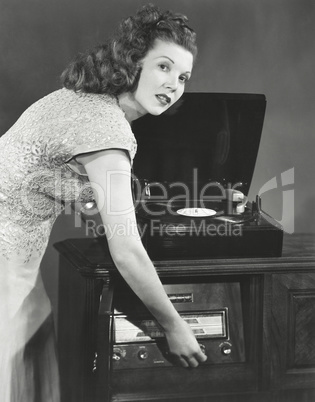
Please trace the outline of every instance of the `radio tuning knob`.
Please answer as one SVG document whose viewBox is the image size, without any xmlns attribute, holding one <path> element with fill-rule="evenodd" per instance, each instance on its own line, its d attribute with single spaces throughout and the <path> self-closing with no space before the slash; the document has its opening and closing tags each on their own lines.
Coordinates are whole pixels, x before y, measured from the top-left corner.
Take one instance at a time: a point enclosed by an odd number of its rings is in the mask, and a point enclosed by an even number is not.
<svg viewBox="0 0 315 402">
<path fill-rule="evenodd" d="M 118 361 L 124 356 L 123 350 L 120 348 L 113 348 L 113 350 L 112 359 Z"/>
<path fill-rule="evenodd" d="M 221 348 L 221 350 L 222 354 L 227 356 L 231 354 L 232 350 L 232 345 L 228 343 L 224 344 Z"/>
<path fill-rule="evenodd" d="M 203 354 L 206 354 L 206 349 L 205 345 L 201 344 L 199 344 L 201 350 Z"/>
<path fill-rule="evenodd" d="M 121 359 L 121 357 L 120 353 L 113 353 L 112 358 L 112 359 L 117 361 Z"/>
<path fill-rule="evenodd" d="M 147 350 L 143 349 L 139 351 L 138 354 L 139 359 L 144 360 L 148 358 L 148 354 Z"/>
</svg>

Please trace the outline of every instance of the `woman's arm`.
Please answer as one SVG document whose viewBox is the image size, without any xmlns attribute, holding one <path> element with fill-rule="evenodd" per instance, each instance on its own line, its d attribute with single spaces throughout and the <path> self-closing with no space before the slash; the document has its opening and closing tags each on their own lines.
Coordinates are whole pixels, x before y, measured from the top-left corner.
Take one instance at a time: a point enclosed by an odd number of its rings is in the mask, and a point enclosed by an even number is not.
<svg viewBox="0 0 315 402">
<path fill-rule="evenodd" d="M 129 158 L 123 150 L 113 149 L 80 156 L 76 159 L 84 165 L 90 181 L 93 187 L 97 204 L 101 215 L 107 236 L 110 253 L 117 268 L 128 284 L 155 317 L 163 329 L 169 346 L 170 352 L 176 356 L 184 367 L 196 367 L 201 362 L 205 361 L 206 357 L 202 352 L 189 326 L 179 315 L 167 296 L 154 267 L 143 246 L 138 232 L 131 189 L 131 171 Z"/>
</svg>

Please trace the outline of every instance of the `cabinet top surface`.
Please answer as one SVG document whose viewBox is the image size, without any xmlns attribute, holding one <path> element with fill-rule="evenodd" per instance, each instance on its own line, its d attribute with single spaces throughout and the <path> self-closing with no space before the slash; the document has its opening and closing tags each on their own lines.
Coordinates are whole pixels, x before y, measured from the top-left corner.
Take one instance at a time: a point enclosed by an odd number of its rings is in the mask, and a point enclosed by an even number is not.
<svg viewBox="0 0 315 402">
<path fill-rule="evenodd" d="M 311 271 L 315 272 L 315 234 L 294 234 L 284 236 L 282 257 L 253 258 L 222 258 L 202 260 L 190 260 L 156 261 L 154 264 L 159 274 L 169 276 L 178 275 L 179 271 L 183 275 L 235 274 L 256 273 L 254 274 L 299 271 Z M 116 269 L 110 257 L 104 238 L 86 239 L 69 239 L 55 244 L 56 249 L 73 264 L 82 275 L 102 277 L 114 273 Z"/>
</svg>

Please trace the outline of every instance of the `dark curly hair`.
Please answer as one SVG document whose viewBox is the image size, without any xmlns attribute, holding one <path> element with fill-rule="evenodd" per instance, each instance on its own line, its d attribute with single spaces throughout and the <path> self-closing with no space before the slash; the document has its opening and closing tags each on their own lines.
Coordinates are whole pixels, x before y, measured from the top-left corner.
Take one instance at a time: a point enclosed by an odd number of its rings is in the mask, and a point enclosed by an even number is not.
<svg viewBox="0 0 315 402">
<path fill-rule="evenodd" d="M 90 93 L 105 93 L 115 96 L 125 92 L 132 92 L 136 87 L 141 73 L 141 61 L 154 45 L 154 41 L 158 39 L 177 44 L 190 51 L 195 59 L 197 54 L 196 33 L 186 25 L 188 20 L 186 16 L 169 11 L 161 12 L 155 5 L 149 4 L 139 9 L 136 14 L 122 21 L 113 37 L 104 44 L 100 45 L 85 53 L 79 54 L 76 58 L 64 71 L 61 76 L 61 81 L 64 87 L 68 89 Z"/>
</svg>

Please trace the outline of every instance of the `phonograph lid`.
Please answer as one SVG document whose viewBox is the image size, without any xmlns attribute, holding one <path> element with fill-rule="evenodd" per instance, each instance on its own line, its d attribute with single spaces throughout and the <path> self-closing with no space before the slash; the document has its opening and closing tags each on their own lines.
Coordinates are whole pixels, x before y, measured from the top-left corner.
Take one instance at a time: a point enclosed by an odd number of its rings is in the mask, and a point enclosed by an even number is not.
<svg viewBox="0 0 315 402">
<path fill-rule="evenodd" d="M 180 100 L 166 112 L 159 116 L 146 115 L 133 123 L 132 128 L 138 143 L 138 149 L 134 164 L 134 174 L 139 179 L 145 179 L 149 182 L 157 182 L 164 183 L 181 182 L 191 186 L 197 179 L 200 184 L 212 181 L 229 184 L 232 188 L 236 183 L 243 182 L 237 188 L 246 195 L 249 191 L 259 147 L 266 106 L 266 100 L 264 95 L 252 94 L 204 93 L 185 93 Z"/>
</svg>

